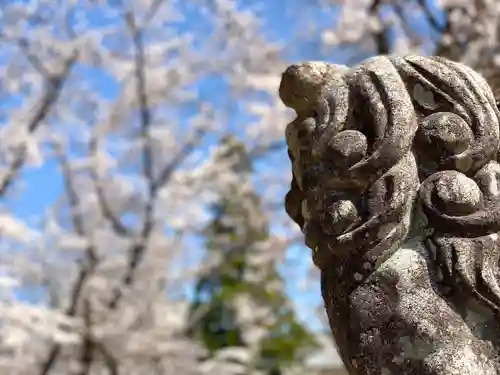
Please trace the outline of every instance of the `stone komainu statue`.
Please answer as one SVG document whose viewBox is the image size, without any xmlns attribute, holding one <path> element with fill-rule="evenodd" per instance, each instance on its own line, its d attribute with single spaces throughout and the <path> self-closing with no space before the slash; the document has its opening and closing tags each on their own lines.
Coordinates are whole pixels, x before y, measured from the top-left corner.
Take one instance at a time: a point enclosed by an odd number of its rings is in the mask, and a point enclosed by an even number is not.
<svg viewBox="0 0 500 375">
<path fill-rule="evenodd" d="M 297 112 L 297 118 L 288 125 L 286 135 L 294 176 L 285 203 L 288 215 L 302 228 L 307 246 L 312 249 L 314 263 L 321 271 L 322 292 L 332 331 L 342 358 L 350 374 L 405 375 L 487 375 L 500 374 L 500 267 L 500 165 L 497 161 L 499 146 L 499 112 L 491 89 L 480 75 L 466 66 L 438 57 L 393 57 L 381 56 L 367 60 L 354 68 L 323 63 L 307 63 L 290 66 L 283 74 L 280 91 L 282 101 Z"/>
</svg>

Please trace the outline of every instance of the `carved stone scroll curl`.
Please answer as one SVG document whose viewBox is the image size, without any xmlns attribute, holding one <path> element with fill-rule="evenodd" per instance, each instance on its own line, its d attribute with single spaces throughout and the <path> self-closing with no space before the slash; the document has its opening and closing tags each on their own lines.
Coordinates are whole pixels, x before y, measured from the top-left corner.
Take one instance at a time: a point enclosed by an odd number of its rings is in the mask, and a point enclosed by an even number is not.
<svg viewBox="0 0 500 375">
<path fill-rule="evenodd" d="M 279 93 L 283 103 L 297 111 L 297 118 L 287 126 L 286 136 L 293 173 L 291 188 L 285 200 L 286 212 L 301 228 L 315 264 L 321 271 L 322 291 L 332 331 L 347 369 L 353 375 L 411 374 L 420 375 L 500 375 L 500 165 L 497 161 L 500 139 L 499 112 L 491 89 L 480 75 L 464 65 L 441 58 L 416 56 L 398 57 L 377 56 L 351 68 L 325 63 L 303 63 L 290 66 L 283 74 Z"/>
</svg>

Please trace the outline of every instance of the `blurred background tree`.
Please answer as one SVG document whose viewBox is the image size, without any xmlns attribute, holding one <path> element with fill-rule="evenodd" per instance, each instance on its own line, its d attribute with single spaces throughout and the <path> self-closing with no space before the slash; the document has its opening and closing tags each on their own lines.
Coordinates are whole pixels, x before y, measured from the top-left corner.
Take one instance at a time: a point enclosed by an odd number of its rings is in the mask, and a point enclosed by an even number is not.
<svg viewBox="0 0 500 375">
<path fill-rule="evenodd" d="M 500 1 L 420 0 L 270 0 L 116 0 L 110 1 L 14 0 L 3 3 L 0 15 L 0 138 L 0 268 L 0 373 L 35 375 L 220 374 L 336 373 L 339 361 L 324 334 L 326 328 L 317 278 L 297 227 L 285 216 L 282 202 L 291 177 L 283 133 L 293 115 L 281 105 L 276 94 L 281 73 L 290 62 L 318 59 L 351 65 L 376 54 L 436 54 L 466 63 L 484 74 L 496 91 L 500 85 L 499 63 Z"/>
<path fill-rule="evenodd" d="M 206 246 L 212 265 L 199 275 L 191 308 L 192 330 L 193 336 L 201 339 L 211 356 L 217 355 L 221 349 L 240 348 L 250 353 L 242 364 L 245 368 L 254 367 L 270 375 L 283 374 L 282 370 L 295 362 L 302 363 L 309 352 L 317 346 L 313 334 L 304 323 L 299 321 L 294 311 L 293 305 L 284 291 L 284 280 L 278 271 L 275 262 L 267 256 L 265 244 L 269 239 L 269 226 L 258 195 L 252 185 L 248 183 L 253 173 L 252 163 L 244 145 L 231 135 L 222 139 L 219 157 L 229 162 L 238 178 L 234 183 L 226 185 L 224 194 L 213 208 L 214 216 L 205 233 L 207 240 Z"/>
</svg>

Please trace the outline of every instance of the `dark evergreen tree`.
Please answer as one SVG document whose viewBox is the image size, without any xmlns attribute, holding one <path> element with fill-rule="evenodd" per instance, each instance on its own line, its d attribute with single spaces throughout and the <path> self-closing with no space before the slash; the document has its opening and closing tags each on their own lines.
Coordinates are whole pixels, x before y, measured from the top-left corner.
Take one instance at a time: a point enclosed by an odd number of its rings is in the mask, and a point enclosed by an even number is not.
<svg viewBox="0 0 500 375">
<path fill-rule="evenodd" d="M 246 347 L 244 335 L 237 322 L 237 312 L 232 302 L 237 295 L 246 294 L 256 305 L 266 307 L 272 311 L 274 324 L 266 327 L 268 333 L 265 339 L 261 341 L 258 366 L 270 375 L 279 375 L 284 367 L 302 359 L 304 355 L 317 346 L 314 337 L 297 319 L 286 294 L 283 290 L 276 291 L 267 287 L 281 278 L 274 262 L 256 265 L 249 261 L 252 256 L 260 251 L 259 245 L 269 238 L 269 230 L 264 214 L 260 215 L 261 220 L 255 220 L 261 205 L 260 199 L 256 192 L 237 183 L 228 187 L 227 192 L 213 208 L 214 218 L 205 231 L 206 245 L 209 256 L 219 260 L 216 265 L 209 268 L 198 280 L 195 290 L 195 297 L 191 307 L 192 327 L 190 334 L 201 339 L 211 356 L 224 347 Z M 248 179 L 252 172 L 252 165 L 244 146 L 231 136 L 223 139 L 220 155 L 221 161 L 230 161 L 234 173 L 244 181 Z M 245 277 L 246 273 L 256 271 L 262 276 L 257 280 L 248 281 Z"/>
</svg>

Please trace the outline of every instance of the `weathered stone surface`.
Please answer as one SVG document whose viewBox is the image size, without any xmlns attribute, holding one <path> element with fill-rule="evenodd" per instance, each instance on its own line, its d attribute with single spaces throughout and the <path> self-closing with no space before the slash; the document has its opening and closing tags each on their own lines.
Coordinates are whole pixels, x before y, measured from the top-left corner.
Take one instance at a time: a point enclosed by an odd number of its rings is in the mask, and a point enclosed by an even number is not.
<svg viewBox="0 0 500 375">
<path fill-rule="evenodd" d="M 440 58 L 415 56 L 395 57 L 378 56 L 351 68 L 323 63 L 304 63 L 291 66 L 283 73 L 280 96 L 286 105 L 296 110 L 297 118 L 288 126 L 286 135 L 293 172 L 293 179 L 285 204 L 288 214 L 302 229 L 316 266 L 321 269 L 322 291 L 332 331 L 347 369 L 352 375 L 487 375 L 500 373 L 500 268 L 500 165 L 497 161 L 499 146 L 499 113 L 491 89 L 480 75 L 466 66 Z"/>
</svg>

